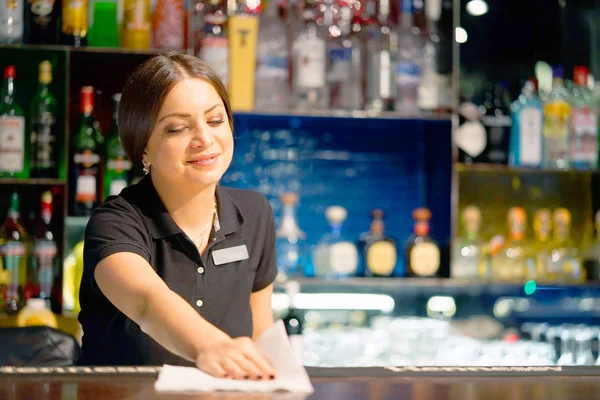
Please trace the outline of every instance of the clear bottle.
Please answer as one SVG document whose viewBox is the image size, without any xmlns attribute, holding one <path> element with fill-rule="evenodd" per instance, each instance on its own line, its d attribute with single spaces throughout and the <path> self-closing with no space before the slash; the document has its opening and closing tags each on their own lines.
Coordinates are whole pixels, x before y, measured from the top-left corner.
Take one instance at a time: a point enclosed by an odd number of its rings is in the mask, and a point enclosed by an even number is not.
<svg viewBox="0 0 600 400">
<path fill-rule="evenodd" d="M 0 43 L 5 43 L 9 44 L 20 43 L 23 41 L 23 34 L 24 26 L 23 22 L 24 10 L 24 0 L 7 0 L 0 2 Z"/>
<path fill-rule="evenodd" d="M 452 254 L 451 273 L 452 278 L 476 280 L 485 278 L 485 260 L 483 252 L 484 244 L 479 235 L 481 224 L 481 213 L 478 207 L 472 206 L 468 206 L 463 210 L 462 219 L 464 233 L 462 237 L 457 237 L 454 241 Z"/>
<path fill-rule="evenodd" d="M 330 106 L 333 109 L 358 110 L 363 108 L 362 71 L 362 59 L 364 52 L 359 37 L 352 32 L 352 10 L 349 6 L 345 5 L 340 8 L 337 24 L 332 25 L 329 30 L 330 36 L 328 43 L 328 66 L 327 81 L 329 94 Z"/>
<path fill-rule="evenodd" d="M 426 26 L 422 52 L 422 60 L 421 77 L 418 90 L 418 106 L 424 112 L 430 114 L 436 111 L 440 105 L 440 100 L 441 78 L 438 70 L 439 66 L 438 58 L 440 55 L 440 38 L 438 24 L 441 14 L 441 0 L 426 0 L 425 5 Z"/>
<path fill-rule="evenodd" d="M 288 8 L 286 0 L 279 1 L 275 0 L 269 0 L 260 18 L 260 26 L 257 47 L 257 59 L 255 93 L 255 109 L 263 111 L 285 110 L 289 108 L 290 87 L 288 57 L 287 29 L 286 25 Z"/>
<path fill-rule="evenodd" d="M 0 104 L 0 177 L 4 177 L 21 178 L 25 179 L 29 177 L 29 155 L 28 134 L 26 136 L 24 111 L 16 101 L 15 94 L 15 88 L 16 70 L 13 65 L 8 65 L 4 70 L 4 79 L 1 93 Z"/>
<path fill-rule="evenodd" d="M 430 228 L 429 222 L 431 218 L 431 213 L 429 209 L 425 208 L 419 208 L 413 211 L 413 218 L 415 222 L 413 235 L 408 239 L 405 245 L 405 252 L 408 277 L 437 277 L 440 265 L 440 251 L 437 242 L 429 236 Z"/>
<path fill-rule="evenodd" d="M 528 80 L 523 87 L 521 95 L 511 104 L 512 124 L 510 137 L 509 160 L 509 165 L 516 166 L 541 167 L 543 159 L 543 108 L 541 103 L 535 94 L 535 87 L 534 83 Z"/>
<path fill-rule="evenodd" d="M 492 257 L 492 273 L 494 281 L 505 282 L 521 282 L 526 275 L 527 265 L 527 251 L 524 237 L 526 229 L 526 215 L 524 209 L 520 207 L 513 207 L 509 210 L 507 220 L 508 230 L 508 234 L 504 244 Z"/>
<path fill-rule="evenodd" d="M 114 107 L 114 111 L 112 120 L 105 144 L 105 155 L 104 194 L 105 198 L 109 196 L 116 196 L 120 194 L 121 190 L 128 186 L 130 181 L 130 173 L 132 164 L 124 150 L 119 136 L 118 125 L 118 110 L 120 102 L 121 93 L 113 94 Z"/>
<path fill-rule="evenodd" d="M 571 214 L 566 208 L 558 208 L 553 212 L 554 237 L 549 245 L 550 249 L 550 254 L 547 277 L 549 281 L 570 282 L 578 282 L 583 281 L 584 277 L 579 256 L 579 252 L 570 236 Z"/>
<path fill-rule="evenodd" d="M 229 46 L 227 26 L 228 17 L 227 10 L 227 3 L 223 0 L 211 0 L 207 2 L 196 1 L 196 11 L 200 20 L 195 27 L 196 31 L 194 46 L 196 56 L 213 67 L 227 88 L 229 87 Z"/>
<path fill-rule="evenodd" d="M 329 233 L 325 234 L 315 248 L 313 255 L 313 261 L 315 276 L 320 277 L 334 278 L 347 277 L 355 275 L 358 267 L 358 252 L 356 246 L 342 235 L 342 225 L 347 217 L 347 211 L 343 207 L 337 206 L 331 206 L 326 209 L 325 214 L 331 229 Z"/>
<path fill-rule="evenodd" d="M 574 86 L 571 99 L 570 155 L 572 167 L 576 169 L 596 169 L 598 162 L 598 111 L 596 105 L 597 100 L 592 92 L 587 86 L 587 81 L 589 73 L 588 69 L 583 66 L 576 66 L 574 69 Z"/>
<path fill-rule="evenodd" d="M 306 255 L 306 235 L 299 227 L 297 222 L 295 210 L 298 202 L 298 197 L 296 193 L 283 193 L 280 200 L 283 204 L 283 212 L 281 222 L 276 232 L 276 242 L 279 276 L 283 279 L 300 275 L 304 266 Z"/>
<path fill-rule="evenodd" d="M 51 191 L 46 191 L 42 194 L 41 201 L 41 208 L 39 225 L 35 237 L 33 247 L 33 258 L 35 266 L 34 269 L 37 274 L 37 282 L 39 285 L 39 297 L 44 300 L 49 308 L 51 305 L 51 298 L 53 293 L 54 277 L 57 271 L 58 265 L 58 248 L 51 225 L 53 209 L 53 197 Z"/>
<path fill-rule="evenodd" d="M 365 268 L 365 276 L 370 277 L 389 277 L 393 275 L 397 265 L 398 259 L 398 253 L 396 240 L 386 235 L 384 221 L 384 212 L 380 209 L 376 209 L 371 212 L 372 221 L 369 232 L 361 239 L 362 245 L 363 261 Z"/>
<path fill-rule="evenodd" d="M 553 85 L 547 101 L 544 105 L 544 167 L 550 169 L 568 169 L 570 165 L 569 136 L 569 126 L 571 113 L 571 109 L 569 103 L 569 94 L 564 85 L 564 69 L 556 65 L 553 69 Z"/>
<path fill-rule="evenodd" d="M 396 70 L 396 77 L 397 93 L 395 109 L 398 113 L 405 115 L 415 115 L 419 114 L 418 101 L 418 87 L 421 81 L 422 41 L 418 34 L 419 29 L 414 29 L 412 6 L 412 0 L 403 0 L 398 30 L 398 50 Z"/>
<path fill-rule="evenodd" d="M 327 109 L 329 102 L 327 94 L 326 79 L 326 42 L 319 29 L 315 19 L 316 13 L 312 8 L 308 8 L 303 11 L 302 18 L 304 23 L 304 27 L 294 42 L 292 55 L 293 63 L 293 87 L 295 107 L 300 110 L 320 110 Z"/>
<path fill-rule="evenodd" d="M 537 210 L 534 216 L 534 239 L 532 247 L 532 251 L 528 260 L 528 270 L 529 274 L 528 278 L 533 279 L 537 279 L 543 281 L 547 280 L 548 266 L 550 258 L 550 236 L 552 225 L 552 218 L 550 210 L 544 208 Z M 531 271 L 530 265 L 533 265 L 534 272 Z"/>
</svg>

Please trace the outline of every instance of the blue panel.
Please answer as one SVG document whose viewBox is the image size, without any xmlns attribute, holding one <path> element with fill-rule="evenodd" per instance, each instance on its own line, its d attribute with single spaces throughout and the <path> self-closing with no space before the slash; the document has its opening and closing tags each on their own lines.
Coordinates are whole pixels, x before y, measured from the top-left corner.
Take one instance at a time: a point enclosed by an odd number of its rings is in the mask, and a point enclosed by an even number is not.
<svg viewBox="0 0 600 400">
<path fill-rule="evenodd" d="M 344 236 L 351 240 L 358 240 L 359 235 L 369 229 L 370 211 L 374 208 L 382 208 L 386 213 L 386 232 L 397 238 L 401 246 L 412 231 L 412 209 L 428 205 L 434 213 L 434 223 L 440 223 L 431 230 L 438 239 L 447 240 L 450 233 L 450 179 L 450 158 L 436 153 L 450 153 L 450 122 L 399 119 L 307 117 L 239 114 L 235 116 L 235 153 L 231 168 L 222 181 L 222 185 L 259 190 L 272 202 L 278 224 L 281 209 L 280 194 L 290 190 L 299 194 L 300 201 L 297 213 L 300 227 L 307 233 L 307 241 L 314 245 L 329 228 L 323 213 L 328 205 L 340 205 L 348 209 L 348 219 L 343 228 Z M 428 184 L 428 173 L 432 174 L 433 180 Z M 430 149 L 425 148 L 428 143 L 435 145 Z M 427 167 L 427 163 L 432 161 L 434 165 Z M 428 190 L 433 185 L 437 190 Z"/>
</svg>

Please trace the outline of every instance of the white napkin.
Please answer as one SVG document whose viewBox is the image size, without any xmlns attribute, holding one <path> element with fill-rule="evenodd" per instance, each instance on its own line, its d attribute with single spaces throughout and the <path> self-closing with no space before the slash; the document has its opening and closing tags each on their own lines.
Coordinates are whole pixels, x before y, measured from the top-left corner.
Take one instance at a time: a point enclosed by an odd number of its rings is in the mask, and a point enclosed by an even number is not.
<svg viewBox="0 0 600 400">
<path fill-rule="evenodd" d="M 155 384 L 155 391 L 160 392 L 200 392 L 223 391 L 262 392 L 271 392 L 280 390 L 308 394 L 313 393 L 314 390 L 306 371 L 299 361 L 295 358 L 282 321 L 279 320 L 263 333 L 256 342 L 257 346 L 276 371 L 278 377 L 273 380 L 257 381 L 237 380 L 214 377 L 194 367 L 184 367 L 164 365 Z"/>
</svg>

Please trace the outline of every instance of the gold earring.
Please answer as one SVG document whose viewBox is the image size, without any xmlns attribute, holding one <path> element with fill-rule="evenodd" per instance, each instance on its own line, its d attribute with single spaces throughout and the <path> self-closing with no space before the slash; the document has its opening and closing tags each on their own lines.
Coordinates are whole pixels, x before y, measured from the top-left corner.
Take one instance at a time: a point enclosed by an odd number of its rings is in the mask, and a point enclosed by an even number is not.
<svg viewBox="0 0 600 400">
<path fill-rule="evenodd" d="M 142 163 L 143 167 L 143 171 L 146 175 L 150 173 L 150 165 L 148 164 L 144 161 Z"/>
</svg>

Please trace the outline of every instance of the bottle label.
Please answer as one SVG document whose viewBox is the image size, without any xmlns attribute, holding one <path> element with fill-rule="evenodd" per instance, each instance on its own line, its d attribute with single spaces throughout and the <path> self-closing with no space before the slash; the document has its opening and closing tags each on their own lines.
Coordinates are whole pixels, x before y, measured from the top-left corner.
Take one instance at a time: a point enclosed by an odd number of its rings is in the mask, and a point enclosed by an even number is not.
<svg viewBox="0 0 600 400">
<path fill-rule="evenodd" d="M 56 137 L 53 130 L 56 120 L 52 114 L 48 112 L 45 112 L 38 114 L 33 123 L 31 135 L 30 139 L 35 153 L 32 156 L 33 166 L 39 168 L 53 168 L 56 164 L 56 156 L 54 153 L 54 145 L 56 141 Z"/>
<path fill-rule="evenodd" d="M 550 162 L 554 162 L 561 160 L 566 160 L 568 155 L 568 124 L 567 120 L 564 116 L 553 113 L 546 113 L 544 127 L 544 145 Z"/>
<path fill-rule="evenodd" d="M 589 162 L 595 165 L 598 159 L 598 145 L 597 140 L 598 118 L 596 113 L 588 108 L 578 108 L 573 109 L 572 118 L 573 131 L 571 137 L 571 156 L 573 161 Z"/>
<path fill-rule="evenodd" d="M 451 274 L 453 278 L 464 279 L 477 278 L 479 275 L 479 264 L 480 258 L 475 246 L 457 246 L 453 252 L 453 260 L 451 266 Z"/>
<path fill-rule="evenodd" d="M 88 4 L 87 0 L 63 0 L 62 19 L 62 32 L 67 35 L 82 36 L 86 35 L 88 27 Z"/>
<path fill-rule="evenodd" d="M 77 179 L 76 188 L 76 201 L 80 203 L 94 203 L 97 197 L 96 182 L 96 176 L 92 175 L 84 174 L 80 174 Z"/>
<path fill-rule="evenodd" d="M 132 168 L 132 164 L 130 160 L 122 158 L 117 158 L 113 159 L 110 159 L 107 163 L 107 169 L 110 170 L 114 171 L 117 173 L 121 173 L 127 171 L 128 171 Z"/>
<path fill-rule="evenodd" d="M 397 259 L 397 254 L 396 247 L 388 241 L 380 241 L 375 243 L 374 243 L 368 248 L 366 260 L 367 267 L 373 274 L 381 276 L 387 276 L 391 275 L 395 267 Z"/>
<path fill-rule="evenodd" d="M 326 64 L 325 53 L 326 55 L 325 42 L 321 39 L 308 39 L 297 42 L 296 55 L 296 62 L 295 64 L 297 80 L 296 85 L 301 88 L 312 89 L 318 89 L 325 86 L 326 76 Z"/>
<path fill-rule="evenodd" d="M 123 179 L 115 179 L 110 182 L 109 191 L 109 196 L 118 196 L 124 188 L 126 188 L 128 185 L 127 181 Z"/>
<path fill-rule="evenodd" d="M 539 165 L 542 161 L 542 111 L 534 108 L 526 108 L 521 111 L 519 131 L 520 132 L 519 145 L 521 158 L 520 163 L 526 165 Z"/>
<path fill-rule="evenodd" d="M 414 245 L 410 253 L 410 267 L 415 274 L 419 276 L 432 276 L 436 274 L 440 265 L 440 252 L 438 247 L 432 243 L 425 242 Z"/>
<path fill-rule="evenodd" d="M 90 168 L 94 166 L 100 162 L 100 155 L 96 154 L 89 150 L 85 150 L 80 153 L 75 154 L 74 159 L 74 163 L 79 164 L 84 168 Z"/>
<path fill-rule="evenodd" d="M 358 253 L 356 248 L 351 242 L 341 242 L 330 245 L 330 264 L 333 272 L 344 275 L 351 275 L 355 273 L 358 265 Z"/>
<path fill-rule="evenodd" d="M 288 63 L 287 50 L 284 42 L 274 42 L 280 39 L 270 38 L 267 40 L 261 38 L 258 43 L 257 56 L 257 69 L 256 73 L 257 79 L 262 80 L 274 79 L 279 80 L 288 79 Z"/>
<path fill-rule="evenodd" d="M 75 197 L 77 202 L 82 203 L 92 203 L 96 201 L 97 197 L 97 167 L 100 162 L 100 156 L 89 149 L 86 149 L 74 155 L 74 161 L 78 169 L 78 173 L 76 183 L 76 193 Z"/>
<path fill-rule="evenodd" d="M 36 258 L 41 259 L 51 260 L 57 256 L 57 250 L 58 252 L 57 246 L 55 242 L 50 240 L 39 240 L 35 243 L 33 252 Z"/>
<path fill-rule="evenodd" d="M 25 121 L 24 117 L 18 116 L 2 116 L 0 119 L 0 172 L 18 173 L 23 171 L 25 167 Z"/>
<path fill-rule="evenodd" d="M 396 71 L 396 82 L 398 86 L 414 86 L 416 87 L 419 83 L 421 74 L 420 67 L 417 63 L 413 63 L 405 61 L 398 61 Z"/>
<path fill-rule="evenodd" d="M 199 52 L 198 57 L 214 68 L 225 85 L 227 86 L 229 82 L 229 48 L 228 39 L 224 37 L 204 37 L 201 42 L 201 48 Z"/>
<path fill-rule="evenodd" d="M 343 82 L 347 80 L 351 77 L 351 70 L 353 51 L 349 48 L 329 49 L 329 59 L 330 67 L 328 77 L 327 77 L 329 82 Z"/>
<path fill-rule="evenodd" d="M 487 145 L 487 138 L 484 126 L 478 121 L 467 121 L 458 128 L 456 135 L 456 139 L 457 146 L 471 157 L 475 158 L 482 154 Z"/>
<path fill-rule="evenodd" d="M 505 140 L 509 137 L 512 120 L 510 116 L 503 115 L 493 116 L 486 115 L 481 118 L 487 132 L 489 149 L 488 154 L 489 161 L 496 163 L 504 163 L 507 159 L 507 155 L 502 145 Z"/>
<path fill-rule="evenodd" d="M 47 27 L 51 21 L 51 15 L 54 8 L 55 0 L 28 0 L 29 5 L 31 12 L 33 15 L 33 22 L 37 27 L 42 29 Z"/>
</svg>

